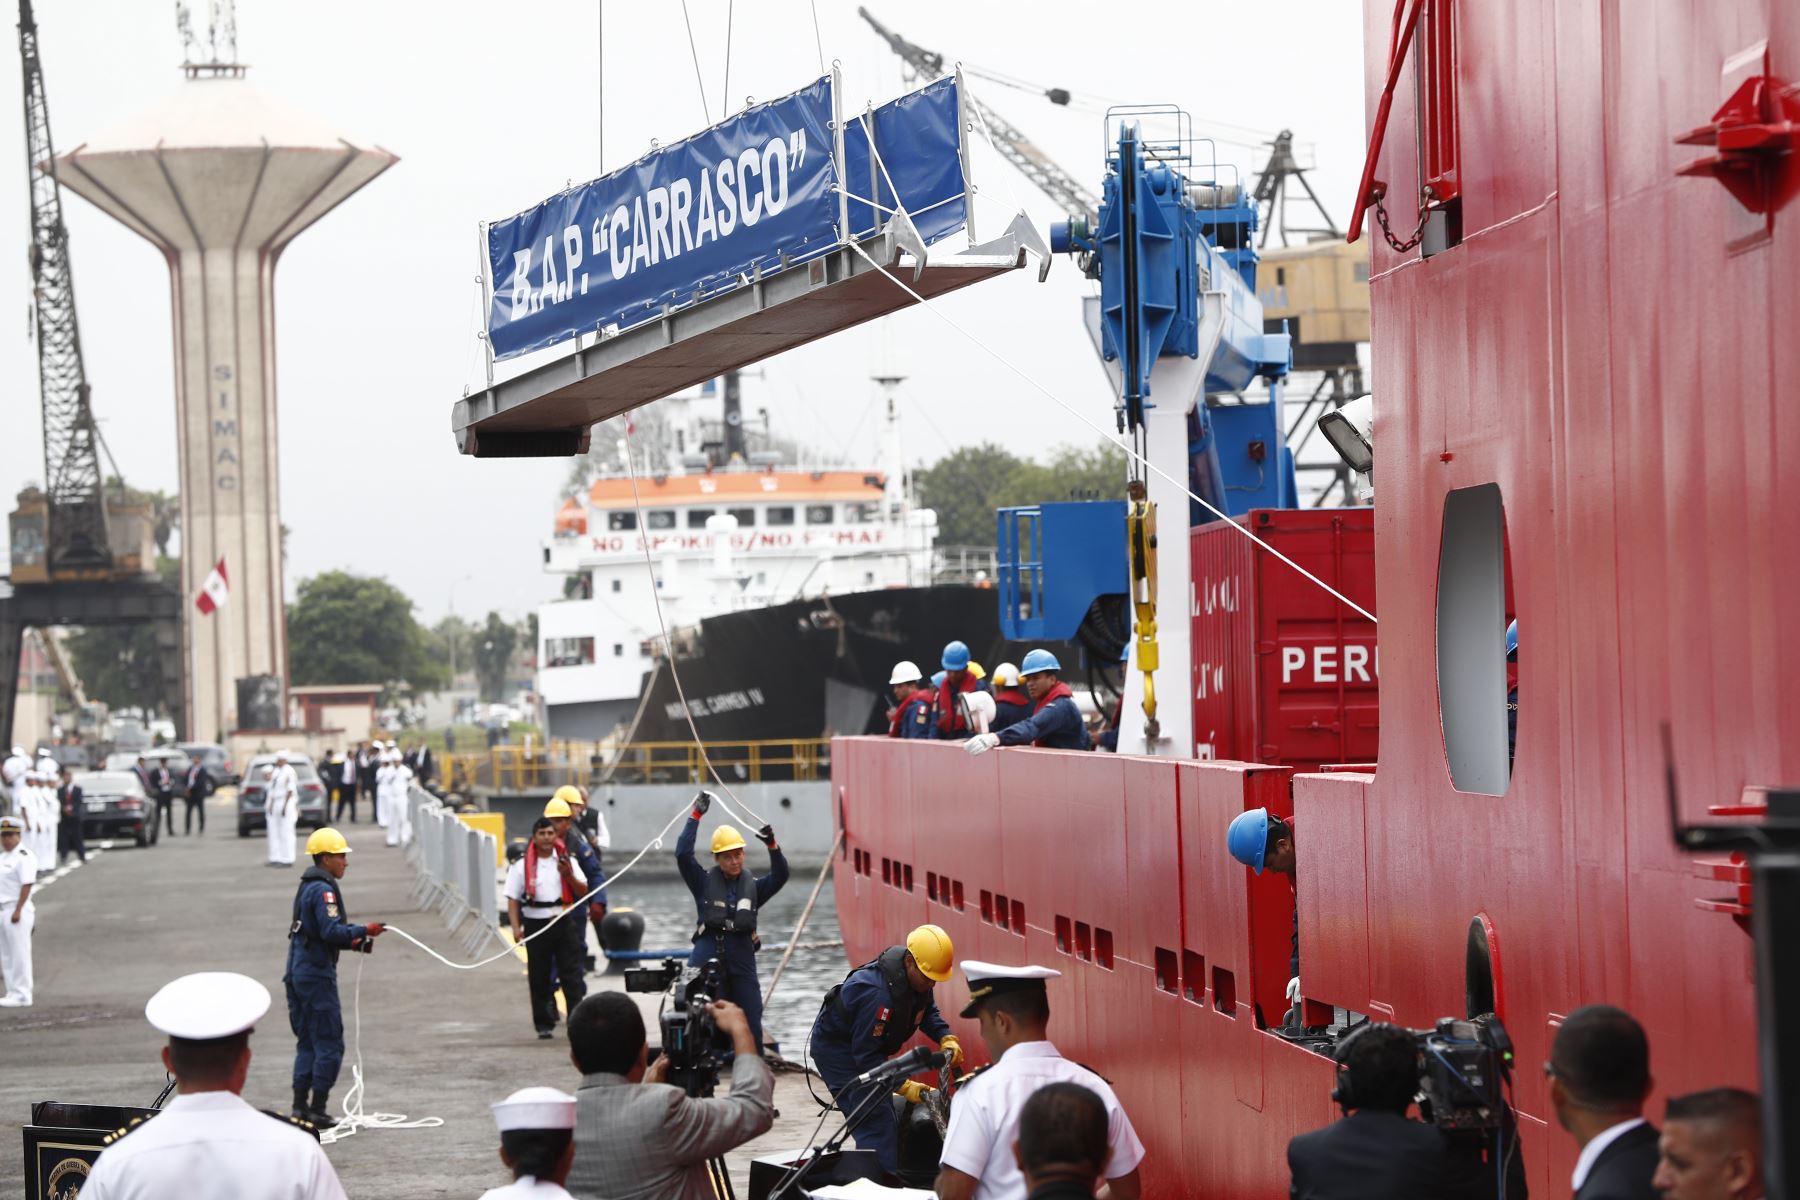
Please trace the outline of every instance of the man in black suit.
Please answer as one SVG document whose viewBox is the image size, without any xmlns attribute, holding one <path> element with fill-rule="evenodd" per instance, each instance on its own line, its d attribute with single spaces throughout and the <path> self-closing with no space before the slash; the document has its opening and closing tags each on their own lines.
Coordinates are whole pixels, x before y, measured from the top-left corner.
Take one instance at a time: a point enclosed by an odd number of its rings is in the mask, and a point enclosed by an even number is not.
<svg viewBox="0 0 1800 1200">
<path fill-rule="evenodd" d="M 215 789 L 212 779 L 201 759 L 193 758 L 184 778 L 184 836 L 191 833 L 197 815 L 200 834 L 204 835 L 205 813 L 205 802 Z"/>
<path fill-rule="evenodd" d="M 1288 1144 L 1291 1200 L 1492 1200 L 1496 1191 L 1493 1173 L 1483 1165 L 1481 1140 L 1456 1141 L 1432 1125 L 1409 1119 L 1407 1113 L 1419 1088 L 1418 1048 L 1412 1033 L 1389 1023 L 1374 1023 L 1355 1031 L 1337 1048 L 1338 1082 L 1333 1095 L 1347 1115 L 1327 1127 L 1295 1136 Z M 1509 1192 L 1523 1196 L 1522 1170 Z"/>
<path fill-rule="evenodd" d="M 1557 1031 L 1545 1069 L 1550 1081 L 1550 1098 L 1559 1123 L 1574 1136 L 1580 1151 L 1571 1182 L 1575 1200 L 1657 1200 L 1652 1181 L 1658 1162 L 1658 1131 L 1643 1119 L 1643 1105 L 1652 1087 L 1647 1038 L 1641 1025 L 1625 1011 L 1608 1005 L 1591 1005 L 1572 1012 Z"/>
<path fill-rule="evenodd" d="M 57 795 L 61 810 L 61 819 L 57 827 L 58 837 L 58 866 L 69 853 L 74 853 L 83 864 L 86 860 L 83 824 L 85 813 L 83 790 L 73 783 L 70 770 L 65 764 L 61 771 L 61 780 Z"/>
</svg>

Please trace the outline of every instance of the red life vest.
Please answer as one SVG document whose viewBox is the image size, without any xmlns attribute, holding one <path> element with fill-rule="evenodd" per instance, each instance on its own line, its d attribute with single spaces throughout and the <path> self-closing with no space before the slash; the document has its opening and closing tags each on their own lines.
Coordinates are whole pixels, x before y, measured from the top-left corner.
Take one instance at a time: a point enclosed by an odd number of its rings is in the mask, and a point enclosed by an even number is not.
<svg viewBox="0 0 1800 1200">
<path fill-rule="evenodd" d="M 1022 688 L 1005 688 L 997 689 L 994 693 L 994 697 L 997 703 L 1011 704 L 1023 707 L 1032 705 L 1028 692 Z"/>
<path fill-rule="evenodd" d="M 522 904 L 536 906 L 555 902 L 535 899 L 535 888 L 539 856 L 535 839 L 527 843 L 525 860 L 524 897 Z M 572 903 L 575 897 L 570 881 L 566 877 L 561 879 L 562 891 L 561 903 L 565 905 Z M 554 843 L 555 856 L 559 858 L 566 857 L 567 852 L 563 840 L 559 839 Z"/>
<path fill-rule="evenodd" d="M 1073 691 L 1067 683 L 1059 680 L 1041 697 L 1037 700 L 1032 710 L 1033 716 L 1040 712 L 1048 705 L 1061 698 L 1073 698 Z M 1041 739 L 1032 743 L 1037 746 L 1042 744 Z"/>
<path fill-rule="evenodd" d="M 973 692 L 979 689 L 979 681 L 971 672 L 964 670 L 959 688 L 953 691 L 948 676 L 939 686 L 936 706 L 939 712 L 938 727 L 941 733 L 948 735 L 960 732 L 969 732 L 969 726 L 954 698 L 958 695 Z"/>
</svg>

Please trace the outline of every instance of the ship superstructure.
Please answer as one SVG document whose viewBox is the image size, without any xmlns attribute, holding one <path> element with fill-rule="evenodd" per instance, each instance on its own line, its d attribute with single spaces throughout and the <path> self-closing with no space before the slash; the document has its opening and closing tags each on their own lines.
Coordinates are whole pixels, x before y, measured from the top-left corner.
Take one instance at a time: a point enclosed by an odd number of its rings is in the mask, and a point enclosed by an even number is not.
<svg viewBox="0 0 1800 1200">
<path fill-rule="evenodd" d="M 567 597 L 539 607 L 539 687 L 551 737 L 598 740 L 635 715 L 646 676 L 666 654 L 657 609 L 677 648 L 704 619 L 810 598 L 929 585 L 933 571 L 936 514 L 912 504 L 898 465 L 898 424 L 890 396 L 884 440 L 896 448 L 881 456 L 885 469 L 820 468 L 785 463 L 767 435 L 746 430 L 730 379 L 721 418 L 706 415 L 720 402 L 713 386 L 663 401 L 664 461 L 638 464 L 636 485 L 621 465 L 564 502 L 544 551 L 545 571 L 567 579 Z"/>
</svg>

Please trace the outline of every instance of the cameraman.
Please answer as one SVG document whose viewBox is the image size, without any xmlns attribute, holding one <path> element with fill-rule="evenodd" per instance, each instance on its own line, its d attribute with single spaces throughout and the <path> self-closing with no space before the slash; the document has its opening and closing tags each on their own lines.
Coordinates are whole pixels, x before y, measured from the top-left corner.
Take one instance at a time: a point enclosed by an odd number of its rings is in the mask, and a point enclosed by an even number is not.
<svg viewBox="0 0 1800 1200">
<path fill-rule="evenodd" d="M 715 1001 L 709 1010 L 718 1029 L 730 1037 L 734 1053 L 729 1094 L 719 1098 L 695 1098 L 664 1082 L 670 1060 L 662 1055 L 650 1066 L 643 1019 L 636 1003 L 624 993 L 604 992 L 586 997 L 568 1017 L 571 1059 L 583 1076 L 576 1094 L 575 1158 L 565 1186 L 580 1200 L 711 1200 L 713 1191 L 706 1163 L 768 1131 L 773 1124 L 773 1075 L 760 1057 L 743 1011 L 728 1001 Z"/>
<path fill-rule="evenodd" d="M 1484 1162 L 1484 1139 L 1472 1134 L 1448 1134 L 1431 1125 L 1406 1116 L 1420 1087 L 1419 1050 L 1413 1033 L 1392 1024 L 1375 1022 L 1352 1033 L 1337 1050 L 1338 1082 L 1332 1096 L 1347 1114 L 1330 1126 L 1294 1137 L 1287 1148 L 1293 1200 L 1493 1200 L 1497 1192 L 1494 1166 Z M 1515 1150 L 1509 1164 L 1509 1196 L 1521 1200 L 1525 1193 L 1522 1168 Z"/>
</svg>

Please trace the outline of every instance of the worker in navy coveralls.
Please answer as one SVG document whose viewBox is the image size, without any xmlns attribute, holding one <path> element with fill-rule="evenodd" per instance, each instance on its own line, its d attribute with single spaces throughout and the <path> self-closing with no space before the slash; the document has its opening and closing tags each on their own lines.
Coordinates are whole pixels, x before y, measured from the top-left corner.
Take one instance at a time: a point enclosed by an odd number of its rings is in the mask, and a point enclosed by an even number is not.
<svg viewBox="0 0 1800 1200">
<path fill-rule="evenodd" d="M 853 1086 L 851 1081 L 883 1063 L 921 1032 L 947 1052 L 949 1066 L 961 1064 L 962 1048 L 934 1003 L 933 984 L 950 979 L 954 964 L 953 944 L 941 926 L 923 925 L 910 932 L 905 944 L 888 948 L 878 958 L 856 969 L 826 994 L 811 1035 L 810 1052 L 819 1072 L 847 1119 L 865 1104 L 871 1089 L 889 1090 L 895 1083 L 915 1103 L 924 1092 L 923 1084 L 896 1080 Z M 898 1119 L 893 1105 L 884 1099 L 868 1104 L 851 1130 L 859 1149 L 875 1152 L 882 1167 L 892 1173 L 898 1170 Z"/>
<path fill-rule="evenodd" d="M 761 942 L 756 936 L 757 912 L 786 884 L 790 870 L 770 824 L 765 824 L 754 834 L 769 850 L 770 872 L 759 878 L 745 872 L 744 838 L 733 826 L 721 825 L 713 834 L 711 849 L 716 865 L 707 871 L 696 862 L 695 849 L 700 820 L 712 803 L 711 793 L 701 792 L 678 840 L 676 854 L 678 868 L 696 902 L 698 916 L 690 965 L 699 966 L 715 956 L 720 959 L 728 977 L 724 997 L 743 1009 L 758 1048 L 762 1050 L 762 998 L 753 958 Z"/>
<path fill-rule="evenodd" d="M 340 832 L 327 826 L 312 832 L 305 847 L 314 864 L 302 874 L 294 902 L 287 967 L 284 976 L 291 1028 L 297 1040 L 293 1075 L 294 1115 L 324 1128 L 335 1123 L 328 1110 L 329 1093 L 338 1076 L 345 1050 L 341 1007 L 337 984 L 337 958 L 342 949 L 363 948 L 366 940 L 380 935 L 385 927 L 379 922 L 362 925 L 348 923 L 339 884 L 351 851 Z"/>
<path fill-rule="evenodd" d="M 999 745 L 1032 745 L 1049 748 L 1088 750 L 1092 744 L 1083 717 L 1068 685 L 1059 679 L 1060 663 L 1048 650 L 1037 648 L 1028 652 L 1019 669 L 1034 705 L 1031 716 L 996 732 L 979 733 L 965 741 L 965 749 L 972 755 L 979 755 Z"/>
</svg>

